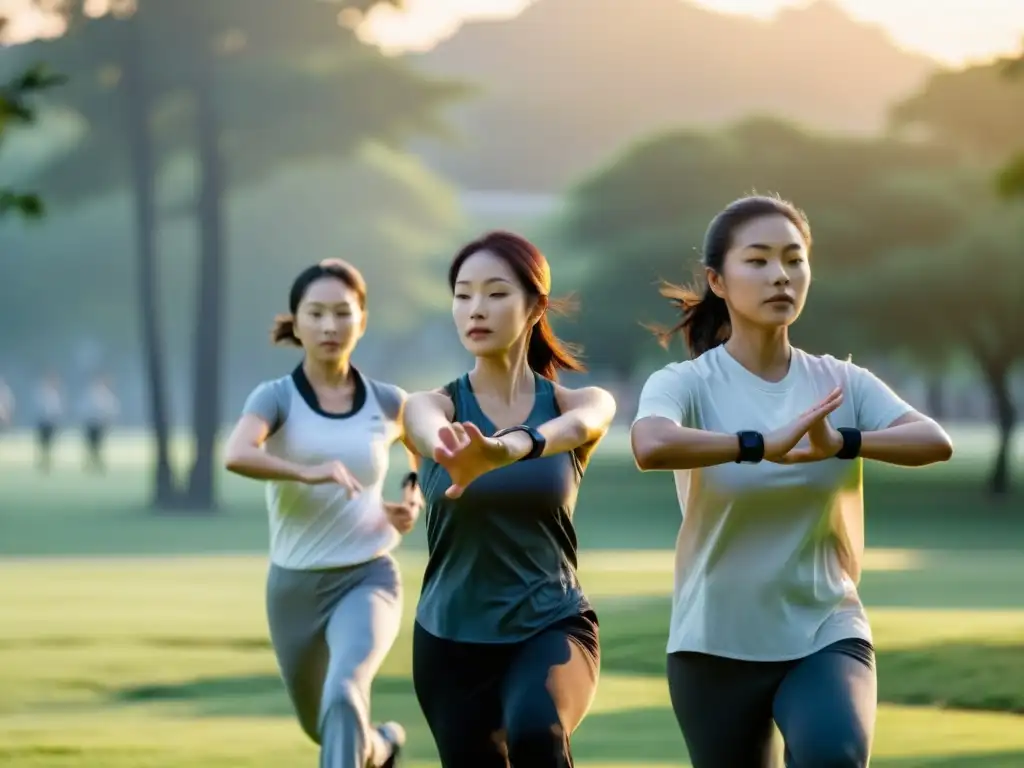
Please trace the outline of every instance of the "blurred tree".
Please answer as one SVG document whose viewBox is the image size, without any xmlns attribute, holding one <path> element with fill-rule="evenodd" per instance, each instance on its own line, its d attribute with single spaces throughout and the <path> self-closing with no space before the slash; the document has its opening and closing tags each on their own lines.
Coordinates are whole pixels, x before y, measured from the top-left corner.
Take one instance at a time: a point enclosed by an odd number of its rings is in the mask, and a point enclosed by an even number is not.
<svg viewBox="0 0 1024 768">
<path fill-rule="evenodd" d="M 848 307 L 864 309 L 864 296 L 870 296 L 870 321 L 864 326 L 876 344 L 890 348 L 898 347 L 919 354 L 947 354 L 954 349 L 966 350 L 974 360 L 989 391 L 999 438 L 998 448 L 989 481 L 991 491 L 1000 495 L 1009 492 L 1013 432 L 1017 416 L 1010 385 L 1010 376 L 1016 365 L 1024 364 L 1024 323 L 1020 322 L 1019 304 L 1024 292 L 1024 260 L 1019 256 L 1024 238 L 1024 216 L 1019 206 L 1005 206 L 989 200 L 986 206 L 976 205 L 969 220 L 955 236 L 937 245 L 904 247 L 885 254 L 871 274 L 854 275 L 844 282 L 843 289 L 852 300 Z"/>
<path fill-rule="evenodd" d="M 52 164 L 39 183 L 59 200 L 80 201 L 126 185 L 133 190 L 139 271 L 138 295 L 157 455 L 154 504 L 159 507 L 209 509 L 214 507 L 214 444 L 222 420 L 220 409 L 226 236 L 223 211 L 228 190 L 259 181 L 295 159 L 345 155 L 369 138 L 396 145 L 415 133 L 443 133 L 437 109 L 465 91 L 460 85 L 418 76 L 399 60 L 387 58 L 358 41 L 352 29 L 359 17 L 379 0 L 285 3 L 274 0 L 141 0 L 112 0 L 108 3 L 64 3 L 69 32 L 58 41 L 41 43 L 64 67 L 83 74 L 63 103 L 74 108 L 88 129 L 81 144 Z M 191 164 L 196 181 L 195 212 L 199 243 L 198 290 L 194 337 L 193 430 L 195 438 L 195 459 L 185 491 L 175 488 L 167 446 L 170 420 L 167 411 L 157 285 L 157 183 L 160 168 L 184 158 Z"/>
<path fill-rule="evenodd" d="M 0 143 L 11 128 L 32 125 L 36 120 L 36 113 L 31 103 L 34 96 L 44 90 L 66 82 L 65 78 L 49 71 L 45 65 L 38 64 L 0 87 Z M 14 211 L 29 219 L 39 219 L 45 214 L 43 202 L 38 194 L 23 192 L 4 187 L 0 189 L 0 218 Z M 0 31 L 3 27 L 5 21 L 0 18 Z"/>
<path fill-rule="evenodd" d="M 843 273 L 865 271 L 884 249 L 940 241 L 955 229 L 957 200 L 931 191 L 956 156 L 945 149 L 911 145 L 895 140 L 865 140 L 812 135 L 780 121 L 756 118 L 712 134 L 690 131 L 671 133 L 642 142 L 582 182 L 571 193 L 559 223 L 559 245 L 570 253 L 585 254 L 590 266 L 582 287 L 580 337 L 591 365 L 626 378 L 659 352 L 643 322 L 674 322 L 656 291 L 657 280 L 687 281 L 699 262 L 699 249 L 707 223 L 722 206 L 745 193 L 776 191 L 806 208 L 814 230 L 817 285 L 811 295 L 806 318 L 795 330 L 795 337 L 807 347 L 857 349 L 864 335 L 858 324 L 824 322 L 831 309 L 830 287 Z"/>
<path fill-rule="evenodd" d="M 1024 259 L 1020 258 L 1024 242 L 1024 228 L 1013 226 L 1023 218 L 1019 205 L 1011 204 L 996 212 L 987 211 L 992 202 L 987 190 L 979 189 L 966 196 L 962 208 L 984 211 L 938 252 L 951 269 L 937 268 L 936 260 L 906 257 L 909 270 L 915 263 L 929 279 L 929 288 L 948 297 L 947 309 L 956 306 L 957 329 L 937 321 L 933 330 L 942 329 L 933 340 L 936 345 L 955 343 L 965 348 L 976 362 L 989 389 L 1000 438 L 999 448 L 991 477 L 991 490 L 1004 494 L 1009 488 L 1009 460 L 1012 435 L 1017 416 L 1009 381 L 1015 367 L 1024 361 L 1024 341 L 1018 317 L 1020 298 L 1024 293 Z M 1024 81 L 1019 79 L 1024 69 L 1024 51 L 1019 55 L 956 71 L 943 71 L 933 76 L 920 92 L 893 108 L 892 123 L 897 130 L 923 130 L 934 142 L 956 147 L 988 167 L 1001 166 L 995 175 L 998 195 L 1008 200 L 1024 195 Z"/>
<path fill-rule="evenodd" d="M 1006 198 L 1024 197 L 1024 149 L 1020 149 L 1002 170 L 997 179 L 997 185 L 1000 195 Z M 1024 49 L 1021 54 L 1007 63 L 1005 70 L 1006 77 L 1024 80 Z M 1024 88 L 1018 92 L 1018 100 L 1024 101 Z"/>
<path fill-rule="evenodd" d="M 1017 195 L 1024 187 L 1024 83 L 1020 76 L 1024 69 L 1024 53 L 1014 57 L 1005 57 L 961 70 L 942 70 L 933 75 L 919 92 L 894 106 L 889 120 L 896 132 L 923 133 L 932 140 L 960 148 L 971 156 L 985 162 L 1003 164 L 1008 156 L 1013 158 L 997 175 L 997 187 L 1003 196 Z"/>
</svg>

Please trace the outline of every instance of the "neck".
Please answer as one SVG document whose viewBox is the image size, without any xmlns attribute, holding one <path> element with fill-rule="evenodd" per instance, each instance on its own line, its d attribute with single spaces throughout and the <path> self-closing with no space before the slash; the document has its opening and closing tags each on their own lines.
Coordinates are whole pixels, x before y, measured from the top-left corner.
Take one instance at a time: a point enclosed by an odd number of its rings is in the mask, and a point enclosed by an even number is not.
<svg viewBox="0 0 1024 768">
<path fill-rule="evenodd" d="M 535 388 L 535 375 L 527 364 L 527 343 L 518 343 L 509 351 L 499 356 L 478 357 L 469 377 L 475 393 L 488 395 L 509 403 L 516 401 L 520 395 L 533 392 Z"/>
<path fill-rule="evenodd" d="M 340 357 L 336 360 L 324 361 L 313 360 L 307 356 L 304 360 L 302 366 L 304 373 L 312 384 L 318 384 L 330 387 L 337 387 L 348 382 L 351 370 L 350 359 L 346 356 Z"/>
<path fill-rule="evenodd" d="M 788 330 L 786 326 L 767 328 L 757 328 L 734 325 L 730 337 L 724 346 L 731 356 L 752 373 L 768 380 L 781 380 L 788 372 L 792 350 L 788 337 Z"/>
</svg>

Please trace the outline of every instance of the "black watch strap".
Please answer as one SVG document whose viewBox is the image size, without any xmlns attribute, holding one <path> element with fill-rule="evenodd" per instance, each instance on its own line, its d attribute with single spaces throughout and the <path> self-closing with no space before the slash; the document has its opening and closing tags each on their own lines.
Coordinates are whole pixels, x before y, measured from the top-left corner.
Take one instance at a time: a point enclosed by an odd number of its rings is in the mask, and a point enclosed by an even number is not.
<svg viewBox="0 0 1024 768">
<path fill-rule="evenodd" d="M 860 456 L 862 440 L 862 434 L 859 429 L 842 427 L 837 430 L 843 438 L 843 443 L 835 458 L 846 460 L 856 459 Z"/>
<path fill-rule="evenodd" d="M 735 463 L 760 463 L 764 458 L 765 450 L 764 439 L 762 434 L 756 431 L 742 431 L 737 433 L 737 437 L 739 441 L 739 454 Z"/>
<path fill-rule="evenodd" d="M 493 435 L 494 438 L 499 438 L 514 432 L 524 432 L 529 436 L 532 442 L 532 447 L 529 453 L 522 457 L 520 461 L 535 459 L 541 456 L 546 446 L 546 439 L 534 428 L 527 425 L 519 425 L 500 430 Z"/>
</svg>

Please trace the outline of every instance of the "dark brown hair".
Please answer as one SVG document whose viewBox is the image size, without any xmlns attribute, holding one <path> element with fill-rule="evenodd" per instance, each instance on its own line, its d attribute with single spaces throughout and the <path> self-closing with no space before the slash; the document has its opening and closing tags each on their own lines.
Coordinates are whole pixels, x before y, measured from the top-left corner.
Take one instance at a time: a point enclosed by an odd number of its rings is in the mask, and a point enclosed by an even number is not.
<svg viewBox="0 0 1024 768">
<path fill-rule="evenodd" d="M 712 291 L 704 268 L 709 268 L 721 275 L 726 254 L 732 246 L 735 230 L 753 220 L 770 216 L 784 216 L 799 230 L 808 249 L 812 242 L 810 225 L 804 212 L 791 203 L 776 196 L 753 195 L 735 200 L 718 213 L 709 224 L 704 238 L 699 276 L 694 284 L 684 286 L 662 281 L 659 292 L 681 312 L 681 320 L 672 328 L 649 326 L 654 331 L 663 347 L 667 347 L 674 333 L 681 333 L 691 357 L 696 357 L 728 340 L 731 334 L 731 325 L 727 306 L 724 300 Z"/>
<path fill-rule="evenodd" d="M 559 370 L 583 372 L 586 368 L 576 357 L 580 352 L 580 347 L 562 341 L 555 335 L 548 318 L 549 311 L 564 314 L 574 306 L 571 300 L 550 299 L 551 279 L 548 261 L 538 248 L 523 237 L 510 232 L 498 230 L 488 233 L 464 246 L 453 258 L 448 275 L 449 285 L 453 292 L 463 263 L 471 256 L 485 250 L 507 263 L 528 295 L 534 298 L 543 297 L 548 300 L 547 308 L 531 330 L 528 344 L 527 363 L 533 371 L 550 380 L 557 380 Z"/>
<path fill-rule="evenodd" d="M 362 309 L 366 309 L 367 286 L 361 273 L 352 265 L 340 259 L 326 259 L 303 270 L 293 281 L 289 295 L 289 313 L 276 316 L 271 332 L 271 339 L 274 344 L 281 343 L 296 346 L 302 346 L 294 331 L 296 313 L 299 305 L 311 285 L 319 280 L 327 278 L 340 281 L 355 293 Z"/>
</svg>

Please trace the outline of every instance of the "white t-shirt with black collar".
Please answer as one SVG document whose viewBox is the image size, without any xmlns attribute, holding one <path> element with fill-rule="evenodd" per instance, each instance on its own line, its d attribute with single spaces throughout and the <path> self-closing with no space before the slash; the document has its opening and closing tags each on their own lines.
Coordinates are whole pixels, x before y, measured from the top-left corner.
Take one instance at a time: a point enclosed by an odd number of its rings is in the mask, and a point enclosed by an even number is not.
<svg viewBox="0 0 1024 768">
<path fill-rule="evenodd" d="M 323 412 L 301 366 L 288 376 L 262 383 L 247 397 L 242 414 L 255 414 L 267 422 L 272 432 L 263 445 L 269 454 L 307 467 L 333 460 L 339 461 L 357 478 L 363 490 L 352 497 L 337 484 L 310 485 L 293 481 L 265 481 L 270 527 L 270 556 L 272 563 L 285 568 L 305 570 L 347 566 L 366 562 L 394 549 L 402 538 L 385 516 L 383 505 L 383 485 L 389 469 L 390 448 L 401 437 L 400 413 L 406 394 L 398 387 L 369 379 L 353 368 L 356 384 L 352 409 L 343 415 Z"/>
<path fill-rule="evenodd" d="M 871 642 L 871 630 L 857 590 L 864 547 L 862 461 L 829 460 L 795 465 L 734 463 L 673 472 L 683 521 L 677 538 L 673 603 L 668 652 L 693 651 L 745 660 L 785 660 L 803 657 L 841 639 L 858 638 Z M 636 419 L 660 415 L 681 426 L 728 434 L 750 429 L 766 434 L 788 423 L 840 385 L 845 393 L 844 403 L 828 418 L 833 425 L 871 431 L 884 428 L 913 409 L 868 370 L 830 356 L 814 356 L 794 348 L 787 376 L 771 383 L 749 372 L 720 345 L 692 360 L 670 364 L 651 375 L 643 387 Z"/>
</svg>

